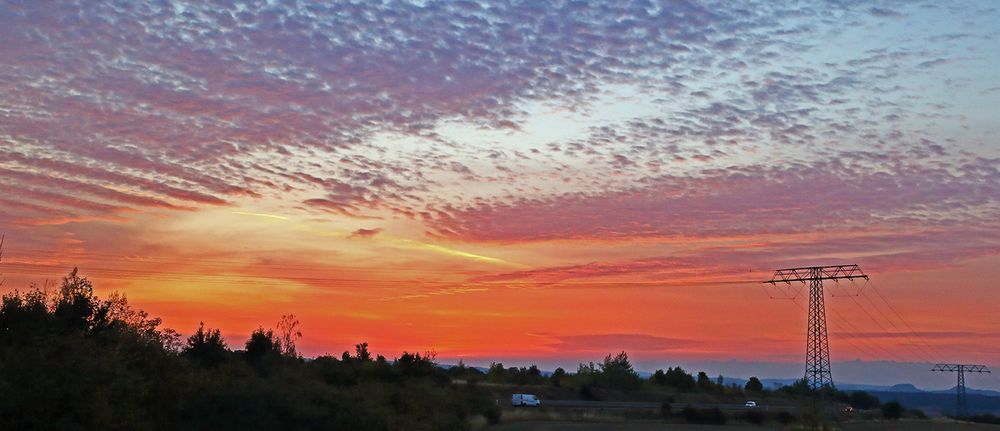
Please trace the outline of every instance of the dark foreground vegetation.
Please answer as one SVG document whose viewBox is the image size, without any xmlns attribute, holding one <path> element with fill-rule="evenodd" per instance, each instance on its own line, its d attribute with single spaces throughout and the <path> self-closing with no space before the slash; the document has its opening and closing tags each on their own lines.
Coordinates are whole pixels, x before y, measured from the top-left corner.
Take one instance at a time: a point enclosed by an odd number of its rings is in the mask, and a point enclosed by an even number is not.
<svg viewBox="0 0 1000 431">
<path fill-rule="evenodd" d="M 393 361 L 369 353 L 366 344 L 359 344 L 353 354 L 304 360 L 295 353 L 296 321 L 287 315 L 275 330 L 257 329 L 238 351 L 227 347 L 219 331 L 201 327 L 184 341 L 172 330 L 161 328 L 160 321 L 130 307 L 124 296 L 115 295 L 103 300 L 94 295 L 90 282 L 73 271 L 51 295 L 40 289 L 4 295 L 0 312 L 0 430 L 461 430 L 469 428 L 469 418 L 478 415 L 496 420 L 500 410 L 485 392 L 463 385 L 456 385 L 433 361 L 433 355 L 405 353 Z"/>
<path fill-rule="evenodd" d="M 183 337 L 140 310 L 133 309 L 122 294 L 98 299 L 90 282 L 73 271 L 52 291 L 36 288 L 4 295 L 0 307 L 0 430 L 463 430 L 499 422 L 512 392 L 538 393 L 542 399 L 640 401 L 660 406 L 625 418 L 698 424 L 817 425 L 845 419 L 922 417 L 920 411 L 909 411 L 896 402 L 884 403 L 863 392 L 812 392 L 804 382 L 768 392 L 757 378 L 751 378 L 744 386 L 724 385 L 722 376 L 711 378 L 705 373 L 690 374 L 679 367 L 659 370 L 644 380 L 633 368 L 625 352 L 608 356 L 600 363 L 581 364 L 574 374 L 560 368 L 548 374 L 535 367 L 505 367 L 497 362 L 484 371 L 461 364 L 447 368 L 437 365 L 433 354 L 405 353 L 391 360 L 371 353 L 364 342 L 339 357 L 301 358 L 296 349 L 298 320 L 284 315 L 274 329 L 259 328 L 236 349 L 226 345 L 221 333 L 202 324 L 190 337 Z M 703 405 L 741 405 L 747 398 L 778 407 L 769 411 L 746 409 L 725 411 Z M 815 398 L 827 399 L 826 409 L 816 409 Z"/>
</svg>

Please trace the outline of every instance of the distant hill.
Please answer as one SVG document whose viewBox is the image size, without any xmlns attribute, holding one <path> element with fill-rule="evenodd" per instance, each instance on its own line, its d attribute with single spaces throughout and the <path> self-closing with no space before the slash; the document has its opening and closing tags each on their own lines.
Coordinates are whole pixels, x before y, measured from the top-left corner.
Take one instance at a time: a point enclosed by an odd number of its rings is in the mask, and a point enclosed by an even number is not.
<svg viewBox="0 0 1000 431">
<path fill-rule="evenodd" d="M 910 383 L 902 383 L 889 386 L 883 385 L 874 385 L 851 383 L 837 383 L 837 389 L 845 391 L 864 391 L 886 395 L 891 394 L 923 394 L 951 396 L 952 403 L 956 391 L 955 387 L 943 390 L 929 390 L 921 389 Z M 795 383 L 798 379 L 786 379 L 764 378 L 760 380 L 766 389 L 773 390 Z M 1000 398 L 1000 391 L 984 389 L 967 388 L 967 395 L 974 395 Z M 724 376 L 724 386 L 736 385 L 742 387 L 746 384 L 747 379 Z M 636 371 L 642 379 L 648 379 L 652 373 L 641 371 Z M 551 376 L 552 371 L 542 369 L 541 374 L 546 377 Z M 447 369 L 456 366 L 451 364 L 439 364 L 441 368 Z M 488 367 L 472 367 L 484 373 L 488 371 Z"/>
<path fill-rule="evenodd" d="M 1000 391 L 979 389 L 971 388 L 967 387 L 966 391 L 968 395 L 976 394 L 977 395 L 981 395 L 989 397 L 1000 397 Z M 943 394 L 956 394 L 957 386 L 949 389 L 945 390 L 930 391 L 930 392 Z"/>
<path fill-rule="evenodd" d="M 882 402 L 897 401 L 908 408 L 919 409 L 932 416 L 937 416 L 954 412 L 956 403 L 955 392 L 889 392 L 867 391 L 878 398 Z M 967 405 L 970 413 L 985 413 L 1000 414 L 1000 397 L 977 394 L 967 391 Z"/>
<path fill-rule="evenodd" d="M 921 392 L 925 392 L 911 384 L 908 383 L 904 384 L 897 384 L 890 387 L 889 392 L 908 392 L 912 393 Z"/>
</svg>

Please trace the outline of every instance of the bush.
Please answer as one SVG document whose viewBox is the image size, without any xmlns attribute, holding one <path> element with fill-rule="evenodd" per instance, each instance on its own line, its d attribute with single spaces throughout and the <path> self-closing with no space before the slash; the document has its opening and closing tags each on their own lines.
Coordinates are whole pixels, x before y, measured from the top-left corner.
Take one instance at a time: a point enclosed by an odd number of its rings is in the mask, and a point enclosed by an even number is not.
<svg viewBox="0 0 1000 431">
<path fill-rule="evenodd" d="M 660 410 L 661 417 L 666 418 L 668 418 L 672 416 L 672 408 L 670 403 L 665 401 L 661 403 Z"/>
<path fill-rule="evenodd" d="M 681 415 L 686 422 L 694 424 L 724 425 L 726 422 L 726 418 L 722 411 L 718 408 L 704 409 L 699 409 L 692 407 L 687 407 L 681 411 Z"/>
<path fill-rule="evenodd" d="M 486 419 L 488 423 L 492 425 L 499 424 L 502 414 L 502 410 L 498 405 L 494 405 L 484 411 L 483 414 Z"/>
<path fill-rule="evenodd" d="M 762 425 L 766 420 L 766 416 L 764 413 L 754 410 L 750 410 L 744 413 L 744 417 L 745 421 L 751 424 L 756 425 Z"/>
<path fill-rule="evenodd" d="M 837 397 L 839 400 L 848 403 L 853 409 L 866 410 L 875 409 L 879 408 L 881 404 L 878 398 L 864 391 L 854 391 L 849 394 L 842 394 Z"/>
<path fill-rule="evenodd" d="M 884 418 L 892 420 L 896 420 L 900 419 L 903 415 L 904 410 L 900 403 L 896 401 L 891 401 L 882 405 L 882 414 Z"/>
<path fill-rule="evenodd" d="M 787 425 L 791 424 L 796 421 L 796 417 L 792 413 L 785 411 L 781 411 L 775 414 L 774 420 L 783 425 Z"/>
<path fill-rule="evenodd" d="M 581 386 L 579 392 L 579 396 L 581 400 L 590 401 L 597 401 L 601 399 L 593 392 L 592 386 L 584 384 L 586 385 Z"/>
</svg>

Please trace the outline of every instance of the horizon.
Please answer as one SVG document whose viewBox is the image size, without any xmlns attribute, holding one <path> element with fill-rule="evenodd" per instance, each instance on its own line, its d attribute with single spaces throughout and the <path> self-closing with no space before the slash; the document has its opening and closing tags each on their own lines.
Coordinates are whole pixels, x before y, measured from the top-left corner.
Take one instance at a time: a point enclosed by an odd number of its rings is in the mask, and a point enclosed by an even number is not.
<svg viewBox="0 0 1000 431">
<path fill-rule="evenodd" d="M 1000 67 L 1000 9 L 991 1 L 756 4 L 705 1 L 580 3 L 392 1 L 385 4 L 138 2 L 123 5 L 65 0 L 54 5 L 9 2 L 0 17 L 0 232 L 3 236 L 0 294 L 57 281 L 76 266 L 102 296 L 123 291 L 132 303 L 186 336 L 204 321 L 237 349 L 251 332 L 293 313 L 301 322 L 303 356 L 336 355 L 363 341 L 385 356 L 433 350 L 441 360 L 574 365 L 625 350 L 639 369 L 696 364 L 773 379 L 751 368 L 803 375 L 808 288 L 765 284 L 779 268 L 857 264 L 871 280 L 824 284 L 833 380 L 844 378 L 939 387 L 955 375 L 916 369 L 939 362 L 982 363 L 1000 370 L 1000 294 Z M 1000 390 L 998 376 L 969 376 L 969 387 Z"/>
</svg>

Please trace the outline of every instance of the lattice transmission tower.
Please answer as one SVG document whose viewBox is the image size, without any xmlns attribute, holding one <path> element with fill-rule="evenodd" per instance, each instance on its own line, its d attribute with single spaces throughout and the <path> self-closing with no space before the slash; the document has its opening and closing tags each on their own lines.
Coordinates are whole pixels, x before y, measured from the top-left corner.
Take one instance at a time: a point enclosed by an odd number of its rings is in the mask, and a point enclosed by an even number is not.
<svg viewBox="0 0 1000 431">
<path fill-rule="evenodd" d="M 826 314 L 824 301 L 823 280 L 838 280 L 869 279 L 857 265 L 838 265 L 781 269 L 775 271 L 772 279 L 764 282 L 769 284 L 800 282 L 809 286 L 809 300 L 806 342 L 806 359 L 805 378 L 810 388 L 816 391 L 825 387 L 834 387 L 831 370 Z"/>
<path fill-rule="evenodd" d="M 957 372 L 956 401 L 956 415 L 964 418 L 967 414 L 967 408 L 965 378 L 964 374 L 967 372 L 974 373 L 991 373 L 987 366 L 978 364 L 936 364 L 931 371 L 944 372 Z"/>
</svg>

